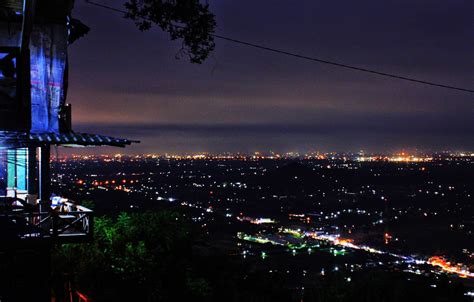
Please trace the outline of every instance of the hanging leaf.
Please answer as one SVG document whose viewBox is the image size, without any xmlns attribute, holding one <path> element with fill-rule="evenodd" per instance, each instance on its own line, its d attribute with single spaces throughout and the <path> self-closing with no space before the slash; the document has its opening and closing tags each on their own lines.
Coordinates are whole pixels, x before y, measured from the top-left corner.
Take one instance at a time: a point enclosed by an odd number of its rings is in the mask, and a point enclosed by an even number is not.
<svg viewBox="0 0 474 302">
<path fill-rule="evenodd" d="M 178 53 L 178 57 L 187 56 L 192 63 L 202 63 L 214 49 L 215 45 L 214 39 L 212 35 L 216 26 L 215 16 L 210 12 L 208 3 L 204 4 L 197 0 L 130 0 L 124 4 L 128 12 L 125 17 L 133 20 L 139 29 L 143 31 L 149 30 L 153 25 L 157 25 L 164 31 L 169 33 L 171 40 L 182 39 L 182 48 Z"/>
</svg>

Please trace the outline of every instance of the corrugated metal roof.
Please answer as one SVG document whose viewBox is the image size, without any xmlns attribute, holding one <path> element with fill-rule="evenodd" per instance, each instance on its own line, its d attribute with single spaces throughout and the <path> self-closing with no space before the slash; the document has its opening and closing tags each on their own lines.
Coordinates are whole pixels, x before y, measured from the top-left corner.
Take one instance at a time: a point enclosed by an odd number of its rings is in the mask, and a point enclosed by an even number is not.
<svg viewBox="0 0 474 302">
<path fill-rule="evenodd" d="M 52 145 L 87 146 L 111 146 L 124 147 L 133 143 L 138 143 L 138 141 L 129 140 L 127 139 L 95 134 L 81 133 L 72 132 L 55 134 L 57 133 L 26 133 L 7 131 L 0 131 L 0 148 L 20 147 L 31 145 L 37 145 L 48 144 Z"/>
</svg>

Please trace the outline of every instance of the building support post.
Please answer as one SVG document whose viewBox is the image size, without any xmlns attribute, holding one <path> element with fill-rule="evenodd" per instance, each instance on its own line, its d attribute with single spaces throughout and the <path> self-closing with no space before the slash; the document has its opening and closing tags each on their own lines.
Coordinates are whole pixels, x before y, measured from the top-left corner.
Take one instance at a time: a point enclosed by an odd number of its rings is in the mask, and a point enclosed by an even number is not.
<svg viewBox="0 0 474 302">
<path fill-rule="evenodd" d="M 36 147 L 28 147 L 28 157 L 27 161 L 28 173 L 27 177 L 28 177 L 27 189 L 28 193 L 27 202 L 31 204 L 35 204 L 37 199 L 37 190 L 36 177 L 37 179 L 36 173 L 37 165 L 36 158 L 36 154 L 37 150 Z"/>
<path fill-rule="evenodd" d="M 21 109 L 21 114 L 20 118 L 23 122 L 22 126 L 26 131 L 30 131 L 31 126 L 31 71 L 30 50 L 29 45 L 34 23 L 35 0 L 23 0 L 23 18 L 20 45 L 20 59 L 19 65 L 21 69 L 19 76 L 21 91 L 20 89 Z"/>
<path fill-rule="evenodd" d="M 50 145 L 44 145 L 40 147 L 39 172 L 39 190 L 40 208 L 40 212 L 49 212 L 51 209 L 51 203 L 50 199 L 51 193 L 50 157 Z"/>
</svg>

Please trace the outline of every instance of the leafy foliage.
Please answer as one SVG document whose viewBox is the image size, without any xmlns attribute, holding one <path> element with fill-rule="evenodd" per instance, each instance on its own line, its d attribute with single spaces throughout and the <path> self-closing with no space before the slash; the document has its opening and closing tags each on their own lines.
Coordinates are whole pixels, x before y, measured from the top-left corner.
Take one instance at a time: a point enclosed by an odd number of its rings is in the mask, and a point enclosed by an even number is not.
<svg viewBox="0 0 474 302">
<path fill-rule="evenodd" d="M 53 273 L 56 277 L 55 292 L 64 292 L 64 281 L 70 279 L 75 287 L 92 297 L 94 301 L 227 301 L 234 302 L 261 301 L 284 302 L 301 300 L 313 302 L 359 302 L 430 301 L 440 302 L 457 301 L 467 301 L 462 284 L 453 284 L 447 279 L 419 277 L 404 273 L 374 269 L 369 269 L 352 273 L 352 282 L 347 282 L 345 273 L 339 272 L 328 273 L 324 276 L 316 274 L 307 277 L 304 283 L 304 293 L 299 289 L 292 286 L 294 276 L 287 274 L 285 270 L 274 271 L 270 275 L 267 269 L 262 269 L 257 259 L 243 263 L 241 258 L 230 256 L 214 248 L 199 237 L 199 229 L 194 233 L 192 228 L 179 212 L 171 210 L 161 210 L 156 212 L 134 213 L 121 213 L 116 218 L 100 217 L 95 219 L 95 240 L 88 244 L 69 244 L 57 246 L 53 254 Z M 438 284 L 437 289 L 429 286 L 434 283 Z M 57 295 L 57 301 L 61 301 L 61 296 Z"/>
<path fill-rule="evenodd" d="M 56 276 L 73 276 L 73 284 L 78 285 L 81 290 L 90 294 L 94 297 L 94 301 L 122 300 L 139 301 L 173 301 L 175 296 L 185 299 L 193 299 L 197 301 L 209 294 L 209 286 L 204 279 L 194 276 L 190 261 L 190 249 L 191 235 L 181 217 L 178 213 L 171 211 L 160 212 L 135 214 L 122 213 L 115 219 L 101 217 L 95 219 L 95 239 L 93 243 L 87 244 L 68 244 L 57 247 L 53 259 L 54 272 Z M 56 286 L 61 287 L 61 279 Z"/>
<path fill-rule="evenodd" d="M 84 200 L 80 202 L 80 205 L 87 208 L 91 210 L 94 210 L 95 208 L 95 202 L 91 200 Z"/>
<path fill-rule="evenodd" d="M 198 0 L 130 0 L 124 4 L 128 12 L 125 17 L 133 20 L 141 31 L 149 30 L 153 24 L 157 25 L 163 30 L 169 33 L 171 40 L 183 39 L 183 45 L 179 55 L 187 55 L 192 63 L 202 63 L 213 50 L 215 46 L 214 39 L 212 35 L 216 26 L 215 16 L 210 12 L 208 4 L 203 4 Z"/>
</svg>

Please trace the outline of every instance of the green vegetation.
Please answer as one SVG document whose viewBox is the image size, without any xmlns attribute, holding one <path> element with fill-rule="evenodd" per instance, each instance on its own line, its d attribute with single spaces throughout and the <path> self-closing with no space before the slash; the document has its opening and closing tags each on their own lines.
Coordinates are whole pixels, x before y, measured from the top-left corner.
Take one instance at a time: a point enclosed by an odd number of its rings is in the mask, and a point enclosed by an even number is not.
<svg viewBox="0 0 474 302">
<path fill-rule="evenodd" d="M 177 301 L 182 298 L 186 300 L 200 301 L 209 295 L 209 284 L 203 279 L 195 276 L 191 259 L 191 248 L 192 236 L 186 223 L 182 221 L 181 215 L 172 211 L 160 211 L 162 212 L 134 214 L 122 213 L 115 219 L 105 217 L 95 218 L 95 241 L 89 244 L 68 244 L 57 247 L 53 256 L 53 265 L 57 286 L 61 287 L 63 282 L 61 276 L 67 275 L 72 277 L 72 282 L 77 288 L 93 297 L 95 301 L 121 300 L 130 299 L 130 301 Z"/>
<path fill-rule="evenodd" d="M 67 244 L 56 247 L 53 256 L 54 291 L 58 301 L 66 301 L 65 289 L 70 279 L 73 288 L 77 289 L 91 297 L 94 302 L 107 301 L 190 301 L 197 302 L 225 301 L 236 302 L 259 301 L 286 302 L 299 301 L 303 298 L 306 302 L 333 302 L 358 301 L 362 302 L 421 301 L 467 301 L 462 285 L 450 284 L 448 279 L 436 281 L 427 277 L 397 272 L 369 269 L 352 273 L 350 281 L 344 271 L 328 272 L 323 276 L 315 273 L 304 278 L 304 292 L 293 284 L 298 283 L 293 274 L 287 274 L 285 269 L 269 273 L 268 269 L 261 269 L 262 258 L 266 258 L 266 253 L 243 262 L 240 256 L 228 256 L 201 238 L 199 229 L 194 229 L 179 212 L 171 210 L 162 210 L 156 212 L 134 213 L 122 213 L 115 218 L 101 217 L 95 219 L 95 240 L 88 244 Z M 434 283 L 438 284 L 436 288 L 430 287 Z"/>
</svg>

